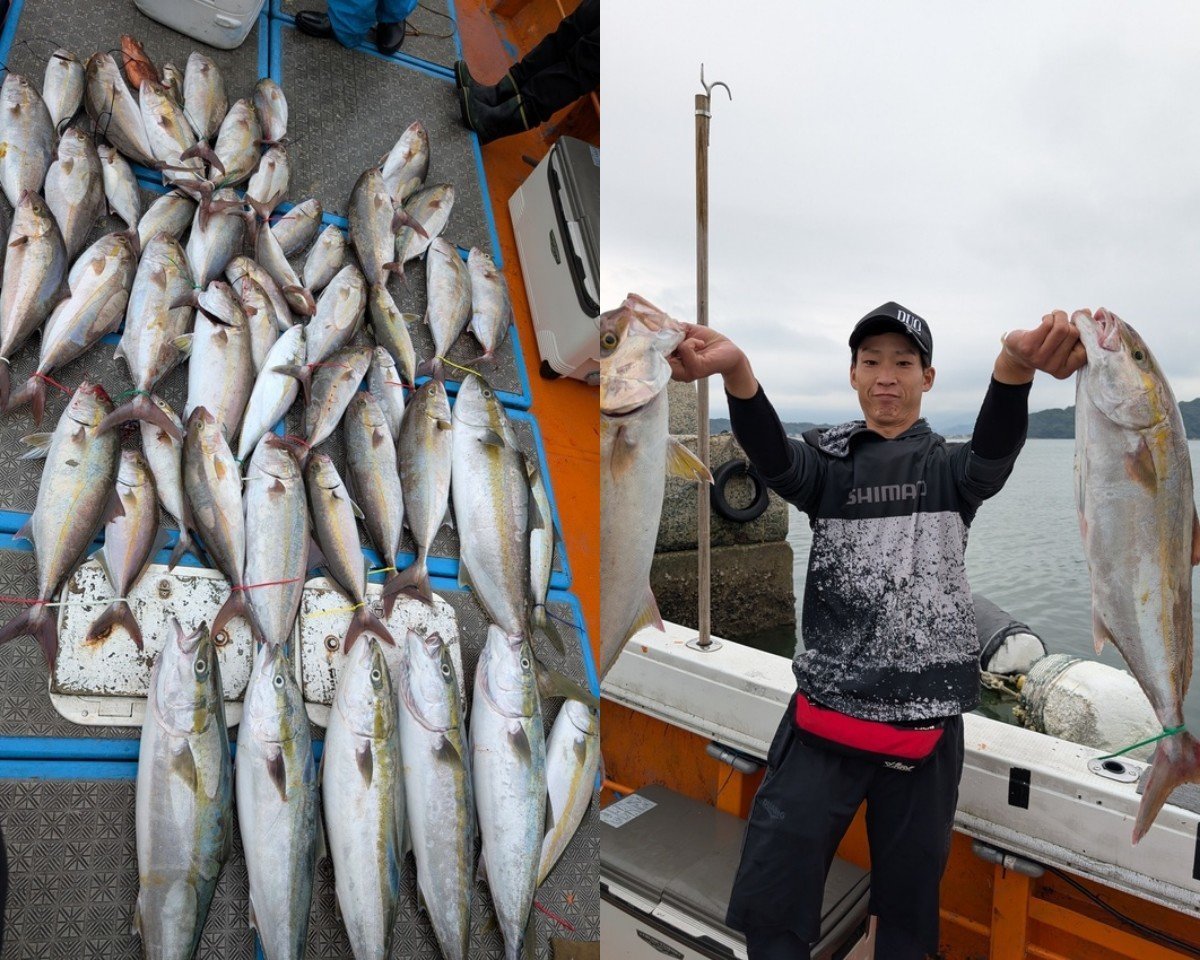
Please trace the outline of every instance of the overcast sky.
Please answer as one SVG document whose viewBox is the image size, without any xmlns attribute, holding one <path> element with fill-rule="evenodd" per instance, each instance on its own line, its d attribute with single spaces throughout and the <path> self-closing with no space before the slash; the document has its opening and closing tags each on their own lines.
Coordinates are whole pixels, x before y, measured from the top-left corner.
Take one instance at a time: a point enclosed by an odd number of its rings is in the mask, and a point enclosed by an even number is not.
<svg viewBox="0 0 1200 960">
<path fill-rule="evenodd" d="M 1165 368 L 1180 400 L 1200 396 L 1200 7 L 1192 3 L 763 2 L 744 5 L 675 0 L 605 0 L 602 72 L 602 306 L 608 310 L 636 291 L 680 319 L 695 320 L 694 94 L 700 91 L 699 70 L 730 85 L 733 101 L 715 89 L 710 154 L 710 323 L 744 347 L 783 418 L 836 421 L 860 414 L 848 381 L 850 328 L 868 309 L 893 298 L 928 320 L 934 336 L 936 382 L 923 411 L 941 429 L 973 421 L 1004 331 L 1032 326 L 1051 308 L 1108 307 L 1138 328 Z M 1031 398 L 1032 410 L 1072 404 L 1075 386 L 1040 374 Z M 713 389 L 713 416 L 724 416 L 723 392 Z"/>
</svg>

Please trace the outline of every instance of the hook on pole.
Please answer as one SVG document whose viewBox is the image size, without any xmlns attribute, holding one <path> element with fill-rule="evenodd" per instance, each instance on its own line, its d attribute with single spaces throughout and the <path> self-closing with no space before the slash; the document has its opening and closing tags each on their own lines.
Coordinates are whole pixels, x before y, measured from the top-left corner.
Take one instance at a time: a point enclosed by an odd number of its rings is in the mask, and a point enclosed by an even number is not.
<svg viewBox="0 0 1200 960">
<path fill-rule="evenodd" d="M 704 78 L 704 63 L 701 64 L 700 79 L 701 85 L 704 87 L 706 96 L 711 98 L 711 91 L 717 87 L 721 87 L 725 89 L 731 102 L 732 94 L 728 85 L 721 81 L 716 81 L 711 83 L 707 83 Z"/>
</svg>

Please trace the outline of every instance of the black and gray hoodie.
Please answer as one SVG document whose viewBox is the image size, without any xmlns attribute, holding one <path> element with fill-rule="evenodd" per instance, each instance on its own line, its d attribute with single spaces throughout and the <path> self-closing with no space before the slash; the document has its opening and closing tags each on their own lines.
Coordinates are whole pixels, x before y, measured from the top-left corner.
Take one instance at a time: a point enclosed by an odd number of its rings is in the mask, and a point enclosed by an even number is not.
<svg viewBox="0 0 1200 960">
<path fill-rule="evenodd" d="M 1011 386 L 992 381 L 970 443 L 948 443 L 921 420 L 895 439 L 885 439 L 860 421 L 806 433 L 803 442 L 788 439 L 762 389 L 750 401 L 728 397 L 733 431 L 770 488 L 809 516 L 813 534 L 803 606 L 802 635 L 805 649 L 796 656 L 793 667 L 800 690 L 820 704 L 858 718 L 891 722 L 919 721 L 950 716 L 973 709 L 979 702 L 979 644 L 964 559 L 969 527 L 981 502 L 1002 489 L 1025 438 L 1029 385 Z"/>
</svg>

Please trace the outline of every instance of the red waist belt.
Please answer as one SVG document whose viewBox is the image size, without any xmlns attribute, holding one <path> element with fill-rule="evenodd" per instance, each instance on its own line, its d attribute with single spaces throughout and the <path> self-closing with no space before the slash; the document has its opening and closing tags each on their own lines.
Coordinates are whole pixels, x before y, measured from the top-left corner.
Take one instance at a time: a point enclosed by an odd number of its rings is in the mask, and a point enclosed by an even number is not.
<svg viewBox="0 0 1200 960">
<path fill-rule="evenodd" d="M 915 761 L 925 760 L 931 754 L 943 735 L 944 725 L 939 720 L 920 727 L 897 726 L 889 723 L 855 718 L 811 702 L 802 693 L 796 692 L 795 722 L 798 729 L 808 736 L 803 739 L 820 741 L 819 745 L 855 755 L 874 757 L 885 760 L 893 758 Z"/>
</svg>

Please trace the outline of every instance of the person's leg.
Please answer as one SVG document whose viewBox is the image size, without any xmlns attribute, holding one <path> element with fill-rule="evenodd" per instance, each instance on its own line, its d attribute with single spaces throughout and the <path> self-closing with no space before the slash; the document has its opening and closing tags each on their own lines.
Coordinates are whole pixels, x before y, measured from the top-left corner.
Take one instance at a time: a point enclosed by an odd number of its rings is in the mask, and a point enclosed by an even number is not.
<svg viewBox="0 0 1200 960">
<path fill-rule="evenodd" d="M 370 30 L 376 25 L 375 0 L 328 0 L 328 18 L 333 32 L 340 43 L 347 47 L 354 47 L 362 43 L 367 37 Z"/>
<path fill-rule="evenodd" d="M 889 952 L 877 947 L 878 955 L 901 960 L 917 960 L 937 952 L 939 939 L 939 885 L 949 856 L 954 817 L 963 762 L 963 729 L 961 716 L 948 721 L 944 735 L 928 762 L 909 774 L 881 768 L 867 791 L 866 821 L 871 859 L 871 912 L 878 917 L 878 942 L 890 944 Z"/>
<path fill-rule="evenodd" d="M 796 735 L 790 706 L 773 740 L 768 758 L 768 772 L 754 799 L 746 829 L 738 871 L 730 897 L 725 923 L 764 942 L 786 929 L 804 943 L 819 939 L 825 882 L 838 845 L 862 799 L 875 765 L 804 745 Z M 749 960 L 761 960 L 751 951 Z"/>
<path fill-rule="evenodd" d="M 377 22 L 376 45 L 380 52 L 389 55 L 396 52 L 402 44 L 406 31 L 406 20 L 416 8 L 418 0 L 378 0 L 376 11 Z"/>
<path fill-rule="evenodd" d="M 582 36 L 566 53 L 562 59 L 532 74 L 528 74 L 518 82 L 520 96 L 533 123 L 543 123 L 557 111 L 585 95 L 598 89 L 600 81 L 600 38 L 598 29 L 593 33 Z"/>
<path fill-rule="evenodd" d="M 811 952 L 809 943 L 788 929 L 778 930 L 767 930 L 751 929 L 746 931 L 746 941 L 748 960 L 810 960 Z M 888 956 L 882 953 L 878 956 Z"/>
</svg>

